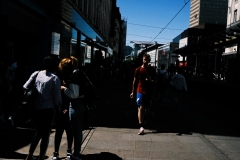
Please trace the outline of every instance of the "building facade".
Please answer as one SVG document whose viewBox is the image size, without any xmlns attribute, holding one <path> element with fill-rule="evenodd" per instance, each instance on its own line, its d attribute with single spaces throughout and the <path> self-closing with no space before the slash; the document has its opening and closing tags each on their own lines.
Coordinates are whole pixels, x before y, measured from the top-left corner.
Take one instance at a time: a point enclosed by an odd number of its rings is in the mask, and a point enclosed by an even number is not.
<svg viewBox="0 0 240 160">
<path fill-rule="evenodd" d="M 237 0 L 229 0 L 228 2 L 228 6 L 227 23 L 227 30 L 230 35 L 234 36 L 238 36 L 239 34 L 238 30 L 240 29 L 238 26 L 240 23 L 239 11 L 240 11 L 239 1 Z M 236 42 L 230 46 L 226 48 L 225 47 L 225 51 L 224 55 L 227 56 L 232 56 L 236 55 L 238 47 Z M 236 31 L 238 32 L 233 32 Z"/>
<path fill-rule="evenodd" d="M 75 55 L 79 60 L 80 65 L 84 66 L 87 65 L 94 65 L 94 63 L 103 59 L 110 59 L 112 55 L 112 46 L 110 38 L 113 33 L 113 15 L 112 13 L 116 5 L 116 1 L 112 0 L 107 0 L 103 2 L 99 1 L 89 0 L 74 0 L 76 1 L 68 0 L 64 0 L 60 1 L 55 1 L 54 6 L 56 7 L 56 11 L 54 12 L 53 33 L 58 35 L 59 39 L 55 39 L 52 41 L 59 42 L 59 53 L 57 53 L 61 58 L 70 56 L 71 55 Z"/>
<path fill-rule="evenodd" d="M 191 0 L 190 11 L 190 28 L 200 25 L 204 23 L 217 24 L 226 24 L 227 18 L 227 12 L 228 4 L 228 0 Z"/>
<path fill-rule="evenodd" d="M 111 39 L 114 35 L 115 27 L 115 18 L 116 0 L 106 0 L 102 1 L 90 0 L 54 0 L 50 1 L 44 0 L 18 1 L 12 0 L 0 0 L 0 14 L 2 22 L 1 28 L 0 47 L 2 53 L 0 59 L 10 63 L 20 58 L 26 60 L 32 71 L 41 68 L 43 58 L 48 55 L 52 54 L 56 55 L 60 58 L 68 57 L 71 55 L 75 55 L 79 60 L 81 65 L 91 64 L 94 60 L 96 50 L 101 52 L 103 58 L 111 60 L 113 53 L 113 48 Z"/>
<path fill-rule="evenodd" d="M 113 36 L 111 36 L 111 40 L 113 48 L 113 61 L 114 65 L 119 65 L 119 61 L 120 63 L 122 58 L 121 53 L 121 47 L 122 25 L 122 21 L 119 7 L 116 7 L 116 10 L 114 12 L 115 16 L 114 23 L 115 21 L 114 25 L 114 29 Z"/>
<path fill-rule="evenodd" d="M 124 60 L 127 53 L 128 52 L 126 44 L 127 29 L 127 22 L 124 18 L 121 22 L 122 25 L 121 26 L 122 29 L 121 34 L 120 48 L 121 60 L 122 61 Z"/>
<path fill-rule="evenodd" d="M 240 8 L 240 4 L 239 0 L 228 0 L 228 11 L 226 32 L 227 32 L 229 39 L 231 39 L 233 42 L 225 48 L 225 52 L 223 54 L 223 60 L 224 60 L 226 65 L 227 65 L 228 74 L 228 78 L 230 82 L 237 83 L 239 83 L 238 82 L 240 78 L 240 49 L 239 51 L 240 45 L 240 38 L 239 40 L 240 32 L 240 26 L 239 28 L 240 22 L 240 13 L 239 15 Z"/>
<path fill-rule="evenodd" d="M 1 61 L 8 64 L 21 60 L 31 68 L 31 71 L 33 71 L 40 68 L 42 63 L 45 56 L 50 54 L 51 50 L 51 40 L 52 16 L 50 6 L 51 8 L 52 4 L 46 1 L 28 1 L 0 0 L 0 6 L 1 26 L 0 30 L 1 34 L 0 41 L 1 39 L 0 47 L 1 53 L 0 57 Z"/>
<path fill-rule="evenodd" d="M 170 42 L 168 43 L 167 43 L 163 45 L 158 47 L 156 61 L 157 59 L 157 68 L 160 69 L 160 67 L 162 64 L 166 66 L 167 69 L 171 64 L 173 64 L 179 59 L 179 55 L 177 55 L 174 53 L 172 52 L 174 51 L 178 48 L 179 44 L 178 43 Z"/>
</svg>

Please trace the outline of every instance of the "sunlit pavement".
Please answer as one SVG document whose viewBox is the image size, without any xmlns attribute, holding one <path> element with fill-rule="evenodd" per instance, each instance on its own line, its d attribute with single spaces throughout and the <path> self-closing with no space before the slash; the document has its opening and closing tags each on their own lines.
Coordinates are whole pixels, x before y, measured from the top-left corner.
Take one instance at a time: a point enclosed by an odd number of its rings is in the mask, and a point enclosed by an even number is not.
<svg viewBox="0 0 240 160">
<path fill-rule="evenodd" d="M 171 96 L 171 90 L 166 92 L 165 104 L 161 107 L 153 98 L 153 105 L 144 135 L 141 136 L 137 135 L 138 130 L 137 117 L 137 108 L 133 99 L 128 98 L 132 89 L 123 84 L 111 84 L 101 89 L 99 105 L 95 111 L 89 113 L 89 124 L 90 128 L 84 130 L 84 139 L 82 149 L 83 159 L 90 160 L 102 159 L 109 160 L 121 159 L 126 160 L 159 160 L 165 159 L 178 160 L 182 159 L 187 160 L 228 160 L 226 159 L 236 160 L 240 159 L 240 140 L 239 133 L 231 126 L 220 120 L 217 117 L 207 113 L 205 107 L 205 111 L 197 109 L 202 106 L 211 106 L 211 102 L 205 101 L 199 97 L 189 94 L 187 100 L 180 102 L 178 109 Z M 32 138 L 34 131 L 27 129 L 22 129 L 18 128 L 6 135 L 2 135 L 0 139 L 0 144 L 1 150 L 0 155 L 1 159 L 24 159 L 28 151 L 31 138 Z M 54 130 L 52 130 L 49 146 L 46 159 L 51 159 L 54 146 Z M 64 134 L 61 144 L 60 151 L 60 157 L 64 158 L 66 154 L 66 135 Z M 39 147 L 38 145 L 35 155 L 39 154 Z"/>
</svg>

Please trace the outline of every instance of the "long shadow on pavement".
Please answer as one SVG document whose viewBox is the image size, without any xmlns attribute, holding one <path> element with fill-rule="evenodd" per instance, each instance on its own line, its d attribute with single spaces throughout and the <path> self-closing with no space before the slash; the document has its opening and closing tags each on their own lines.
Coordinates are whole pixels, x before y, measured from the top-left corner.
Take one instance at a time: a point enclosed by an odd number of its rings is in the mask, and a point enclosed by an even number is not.
<svg viewBox="0 0 240 160">
<path fill-rule="evenodd" d="M 87 154 L 82 157 L 83 159 L 84 160 L 96 160 L 98 159 L 101 160 L 99 159 L 104 160 L 122 160 L 122 158 L 121 158 L 116 155 L 112 153 L 106 152 L 102 152 L 99 154 Z"/>
<path fill-rule="evenodd" d="M 4 127 L 4 132 L 1 132 L 0 137 L 0 150 L 1 150 L 0 154 L 0 158 L 15 159 L 22 159 L 26 158 L 26 155 L 15 152 L 17 150 L 25 146 L 30 144 L 33 136 L 35 132 L 36 131 L 32 129 L 20 128 L 15 128 L 8 126 L 2 126 L 0 127 Z M 2 125 L 4 125 L 3 123 Z"/>
</svg>

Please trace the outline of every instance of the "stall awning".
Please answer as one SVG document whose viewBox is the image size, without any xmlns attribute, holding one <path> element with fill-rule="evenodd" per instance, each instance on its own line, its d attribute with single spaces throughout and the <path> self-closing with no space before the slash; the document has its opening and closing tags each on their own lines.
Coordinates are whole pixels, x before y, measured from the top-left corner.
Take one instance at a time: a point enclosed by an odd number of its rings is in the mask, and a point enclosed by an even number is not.
<svg viewBox="0 0 240 160">
<path fill-rule="evenodd" d="M 238 37 L 236 34 L 237 33 L 233 34 L 231 29 L 228 29 L 225 31 L 215 33 L 205 36 L 200 36 L 198 37 L 198 41 L 189 45 L 175 50 L 173 53 L 179 54 L 182 56 L 187 56 L 192 54 L 210 50 L 218 48 L 225 48 L 232 45 L 237 43 Z M 240 30 L 238 30 L 238 33 L 240 33 Z"/>
</svg>

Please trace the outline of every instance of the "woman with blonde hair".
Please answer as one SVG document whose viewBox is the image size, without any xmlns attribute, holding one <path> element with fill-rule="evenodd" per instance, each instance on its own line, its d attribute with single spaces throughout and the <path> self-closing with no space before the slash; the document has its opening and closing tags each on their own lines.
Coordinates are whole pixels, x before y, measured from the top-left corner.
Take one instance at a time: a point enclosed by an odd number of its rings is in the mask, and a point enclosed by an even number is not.
<svg viewBox="0 0 240 160">
<path fill-rule="evenodd" d="M 62 104 L 60 110 L 56 111 L 55 114 L 55 123 L 56 128 L 54 140 L 54 150 L 52 160 L 58 160 L 59 158 L 59 151 L 63 133 L 65 130 L 67 137 L 67 149 L 66 160 L 70 159 L 72 154 L 73 135 L 69 117 L 69 109 L 70 99 L 64 94 L 64 90 L 62 88 L 61 92 L 62 100 Z M 69 77 L 72 72 L 72 60 L 69 58 L 65 58 L 60 61 L 58 67 L 57 75 L 60 79 L 61 83 L 61 87 L 62 86 L 68 87 L 69 85 L 68 81 Z M 64 73 L 63 71 L 64 69 Z"/>
<path fill-rule="evenodd" d="M 83 92 L 84 76 L 82 72 L 78 69 L 78 59 L 73 56 L 69 57 L 71 58 L 65 58 L 61 60 L 59 64 L 59 68 L 60 74 L 64 77 L 65 77 L 64 83 L 69 84 L 67 85 L 63 85 L 62 84 L 61 89 L 65 95 L 69 98 L 69 115 L 71 127 L 72 127 L 73 135 L 74 141 L 73 139 L 74 144 L 74 148 L 73 153 L 70 158 L 72 159 L 70 160 L 79 160 L 80 158 L 80 153 L 82 141 L 82 122 L 83 114 L 86 108 L 86 105 L 84 104 L 83 97 L 84 97 Z"/>
</svg>

